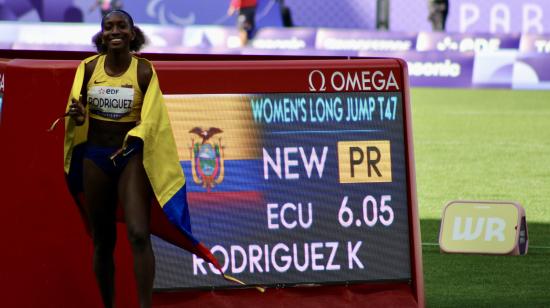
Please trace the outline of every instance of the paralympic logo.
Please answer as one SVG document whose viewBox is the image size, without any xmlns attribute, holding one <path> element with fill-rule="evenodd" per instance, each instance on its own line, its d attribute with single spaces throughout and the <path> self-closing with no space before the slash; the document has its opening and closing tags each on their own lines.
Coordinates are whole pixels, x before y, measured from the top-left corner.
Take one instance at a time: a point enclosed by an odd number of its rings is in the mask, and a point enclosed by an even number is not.
<svg viewBox="0 0 550 308">
<path fill-rule="evenodd" d="M 183 26 L 190 25 L 194 24 L 196 17 L 194 12 L 190 12 L 187 17 L 182 17 L 178 16 L 171 12 L 166 9 L 166 5 L 164 0 L 153 0 L 148 3 L 146 10 L 148 16 L 155 18 L 157 18 L 160 24 L 175 24 Z"/>
</svg>

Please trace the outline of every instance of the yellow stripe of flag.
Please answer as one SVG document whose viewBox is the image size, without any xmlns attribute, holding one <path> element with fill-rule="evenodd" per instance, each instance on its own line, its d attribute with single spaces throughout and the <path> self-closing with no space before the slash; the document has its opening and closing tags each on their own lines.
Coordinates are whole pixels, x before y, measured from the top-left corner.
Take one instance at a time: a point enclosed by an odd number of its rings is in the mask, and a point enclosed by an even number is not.
<svg viewBox="0 0 550 308">
<path fill-rule="evenodd" d="M 217 143 L 221 141 L 225 158 L 230 160 L 251 159 L 261 157 L 261 134 L 260 127 L 253 121 L 249 97 L 245 95 L 225 94 L 202 94 L 198 95 L 163 95 L 167 106 L 170 119 L 178 150 L 180 160 L 190 160 L 190 150 L 193 143 L 202 142 L 202 137 L 189 131 L 196 127 L 206 130 L 212 127 L 220 129 L 224 132 L 213 135 L 209 141 Z"/>
</svg>

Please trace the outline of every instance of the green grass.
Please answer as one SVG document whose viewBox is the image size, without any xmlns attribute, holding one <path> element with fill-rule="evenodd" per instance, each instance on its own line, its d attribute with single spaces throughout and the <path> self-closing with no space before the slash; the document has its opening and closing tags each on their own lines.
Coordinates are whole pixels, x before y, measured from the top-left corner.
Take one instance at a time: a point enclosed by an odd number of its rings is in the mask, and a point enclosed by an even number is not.
<svg viewBox="0 0 550 308">
<path fill-rule="evenodd" d="M 460 199 L 479 200 L 512 200 L 521 203 L 526 211 L 530 245 L 528 255 L 519 257 L 441 254 L 437 246 L 423 245 L 425 290 L 428 307 L 550 307 L 550 249 L 541 247 L 550 247 L 550 91 L 530 91 L 415 88 L 411 92 L 418 200 L 420 211 L 422 239 L 424 243 L 437 243 L 440 220 L 443 208 L 447 202 Z"/>
</svg>

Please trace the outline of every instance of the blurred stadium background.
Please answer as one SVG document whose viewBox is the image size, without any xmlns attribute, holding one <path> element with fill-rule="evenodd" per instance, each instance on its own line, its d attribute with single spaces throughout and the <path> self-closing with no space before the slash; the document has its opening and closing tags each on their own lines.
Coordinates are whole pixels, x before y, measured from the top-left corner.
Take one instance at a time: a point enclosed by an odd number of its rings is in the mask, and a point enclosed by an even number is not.
<svg viewBox="0 0 550 308">
<path fill-rule="evenodd" d="M 433 32 L 428 20 L 428 0 L 288 0 L 284 2 L 291 12 L 294 27 L 284 27 L 280 12 L 282 1 L 260 0 L 257 12 L 257 33 L 246 46 L 240 46 L 235 17 L 226 16 L 229 0 L 174 1 L 166 0 L 126 0 L 123 8 L 131 13 L 150 39 L 144 53 L 187 53 L 382 56 L 400 57 L 408 61 L 412 93 L 413 118 L 417 171 L 417 182 L 422 232 L 427 306 L 511 306 L 550 307 L 550 270 L 548 266 L 550 259 L 550 121 L 550 17 L 550 7 L 547 0 L 487 0 L 481 1 L 451 0 L 446 32 Z M 527 257 L 508 257 L 455 255 L 440 254 L 437 242 L 441 212 L 446 202 L 457 199 L 514 200 L 525 206 L 530 238 L 530 248 Z M 93 51 L 91 38 L 99 29 L 100 14 L 97 10 L 88 11 L 94 0 L 5 0 L 0 2 L 0 49 Z M 377 3 L 388 3 L 389 30 L 377 31 Z"/>
<path fill-rule="evenodd" d="M 546 0 L 534 0 L 527 3 L 519 0 L 501 1 L 492 0 L 476 2 L 457 0 L 450 2 L 446 32 L 432 32 L 429 20 L 429 0 L 260 0 L 256 13 L 257 29 L 252 40 L 242 47 L 236 27 L 236 17 L 226 15 L 229 0 L 180 1 L 160 0 L 124 1 L 124 8 L 134 16 L 137 24 L 142 26 L 150 41 L 143 53 L 194 53 L 377 56 L 396 56 L 408 60 L 412 86 L 479 87 L 493 87 L 521 89 L 550 89 L 550 17 Z M 0 4 L 0 49 L 62 50 L 94 51 L 90 38 L 99 30 L 100 10 L 90 10 L 93 0 L 58 0 L 42 1 L 4 0 Z M 294 27 L 284 27 L 280 12 L 283 6 L 289 7 Z M 376 31 L 381 20 L 388 20 L 388 31 Z M 388 4 L 387 14 L 377 11 L 378 4 Z"/>
</svg>

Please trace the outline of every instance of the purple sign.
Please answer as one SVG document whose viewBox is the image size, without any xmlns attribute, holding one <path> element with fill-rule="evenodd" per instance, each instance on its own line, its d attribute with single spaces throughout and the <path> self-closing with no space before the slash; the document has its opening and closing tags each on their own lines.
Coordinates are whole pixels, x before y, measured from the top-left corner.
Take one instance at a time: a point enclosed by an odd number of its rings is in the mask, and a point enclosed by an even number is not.
<svg viewBox="0 0 550 308">
<path fill-rule="evenodd" d="M 135 1 L 125 1 L 125 8 L 134 15 L 136 21 L 150 23 L 170 24 L 182 26 L 195 25 L 222 25 L 231 26 L 236 24 L 236 15 L 228 16 L 227 12 L 230 0 L 210 0 L 192 1 L 170 0 L 157 0 L 153 1 L 137 0 Z M 279 1 L 275 0 L 259 0 L 256 12 L 256 23 L 258 27 L 269 26 L 281 26 L 281 21 Z"/>
<path fill-rule="evenodd" d="M 146 24 L 140 26 L 147 38 L 147 42 L 146 47 L 153 49 L 169 49 L 172 47 L 181 46 L 182 43 L 183 31 L 180 27 L 168 26 L 163 26 Z"/>
<path fill-rule="evenodd" d="M 338 50 L 361 51 L 407 51 L 415 49 L 417 33 L 403 33 L 381 32 L 371 32 L 360 30 L 328 29 L 321 28 L 317 32 L 316 48 L 324 50 Z"/>
<path fill-rule="evenodd" d="M 463 0 L 452 0 L 450 4 L 446 31 L 453 33 L 550 33 L 550 7 L 547 0 L 532 0 L 528 1 L 518 0 L 485 0 L 481 1 Z M 130 12 L 138 24 L 143 23 L 170 24 L 182 26 L 195 25 L 216 25 L 235 26 L 236 16 L 226 16 L 229 0 L 208 0 L 192 1 L 170 0 L 133 0 L 124 2 L 124 9 Z M 350 28 L 368 30 L 375 30 L 377 0 L 285 0 L 285 5 L 289 8 L 295 26 L 302 27 Z M 49 21 L 81 21 L 93 23 L 99 22 L 100 16 L 97 10 L 89 13 L 89 6 L 94 1 L 50 0 L 6 0 L 0 2 L 0 20 Z M 429 9 L 427 0 L 388 0 L 390 5 L 389 16 L 390 30 L 396 32 L 408 32 L 431 31 L 431 26 L 428 20 Z M 280 0 L 258 0 L 259 5 L 256 14 L 257 27 L 281 27 Z"/>
<path fill-rule="evenodd" d="M 3 23 L 5 24 L 0 24 L 0 44 L 4 45 L 8 45 L 9 43 L 10 47 L 12 43 L 16 41 L 19 32 L 19 28 L 17 24 Z"/>
<path fill-rule="evenodd" d="M 479 32 L 502 33 L 540 33 L 549 32 L 550 28 L 550 7 L 547 0 L 532 0 L 528 1 L 516 0 L 510 0 L 506 1 L 498 0 L 485 0 L 481 1 L 459 0 L 452 0 L 451 4 L 447 29 L 452 31 L 472 33 Z"/>
<path fill-rule="evenodd" d="M 516 51 L 498 51 L 500 52 L 482 53 L 476 54 L 472 81 L 474 86 L 479 87 L 511 87 L 515 89 L 550 89 L 550 56 L 546 54 L 523 54 Z"/>
<path fill-rule="evenodd" d="M 99 25 L 85 24 L 75 24 L 68 26 L 60 23 L 38 24 L 26 24 L 19 27 L 17 38 L 13 44 L 13 49 L 50 50 L 96 50 L 92 42 L 92 38 L 100 29 Z"/>
<path fill-rule="evenodd" d="M 550 33 L 550 7 L 547 0 L 532 0 L 528 1 L 518 0 L 485 0 L 481 1 L 463 0 L 451 0 L 450 3 L 447 24 L 446 28 L 447 32 L 466 33 Z M 431 31 L 431 26 L 428 17 L 428 0 L 390 0 L 390 30 L 395 31 Z"/>
<path fill-rule="evenodd" d="M 290 29 L 276 28 L 263 28 L 258 31 L 254 37 L 253 41 L 251 43 L 253 48 L 259 49 L 276 50 L 299 50 L 310 49 L 315 47 L 316 30 L 311 28 L 294 28 Z"/>
<path fill-rule="evenodd" d="M 420 32 L 418 36 L 416 47 L 417 51 L 464 52 L 494 51 L 504 49 L 519 49 L 520 35 L 518 34 L 453 34 L 437 32 Z"/>
<path fill-rule="evenodd" d="M 515 60 L 516 60 L 517 51 L 501 51 L 497 52 L 485 52 L 476 54 L 474 64 L 473 75 L 472 80 L 473 86 L 480 87 L 502 87 L 506 88 L 511 87 Z"/>
<path fill-rule="evenodd" d="M 230 0 L 211 0 L 191 1 L 169 0 L 134 0 L 132 1 L 123 1 L 123 8 L 132 14 L 137 24 L 145 23 L 168 24 L 183 26 L 196 24 L 209 25 L 236 25 L 236 15 L 228 16 L 227 11 Z M 89 12 L 90 5 L 95 1 L 51 0 L 9 0 L 0 2 L 0 20 L 49 21 L 57 21 L 98 23 L 101 19 L 99 9 Z M 278 0 L 259 0 L 256 15 L 256 22 L 259 27 L 268 26 L 282 26 L 279 2 Z"/>
<path fill-rule="evenodd" d="M 376 0 L 286 0 L 285 3 L 290 9 L 295 25 L 301 27 L 318 27 L 341 28 L 354 28 L 368 30 L 374 30 L 376 18 Z"/>
<path fill-rule="evenodd" d="M 17 42 L 12 45 L 12 49 L 27 50 L 39 50 L 62 51 L 86 51 L 95 52 L 96 49 L 91 43 L 87 45 L 75 44 L 70 44 L 72 43 L 67 44 L 49 43 L 33 43 Z"/>
<path fill-rule="evenodd" d="M 474 59 L 474 53 L 468 53 L 470 54 L 453 52 L 444 53 L 438 52 L 420 52 L 410 51 L 408 52 L 379 53 L 365 52 L 360 52 L 358 56 L 375 57 L 394 57 L 401 58 L 407 61 L 410 82 L 411 86 L 442 87 L 471 87 L 472 74 L 472 70 Z"/>
<path fill-rule="evenodd" d="M 473 60 L 473 54 L 442 53 L 438 52 L 412 52 L 406 54 L 404 58 L 407 62 L 408 66 L 411 85 L 416 86 L 454 87 L 471 87 Z"/>
<path fill-rule="evenodd" d="M 550 35 L 542 35 L 528 34 L 524 34 L 521 38 L 520 44 L 520 48 L 519 48 L 521 52 L 532 53 L 550 54 Z"/>
<path fill-rule="evenodd" d="M 541 89 L 550 90 L 550 55 L 546 54 L 519 54 L 514 65 L 512 84 L 512 88 L 517 89 Z"/>
<path fill-rule="evenodd" d="M 229 17 L 226 13 L 230 2 L 226 0 L 211 0 L 191 1 L 169 0 L 158 0 L 152 1 L 142 0 L 124 1 L 124 8 L 129 11 L 138 22 L 166 24 L 185 26 L 196 24 L 209 25 L 207 24 L 218 25 L 226 25 L 235 24 L 236 20 L 235 16 Z"/>
<path fill-rule="evenodd" d="M 238 31 L 235 27 L 209 26 L 189 26 L 183 29 L 183 47 L 202 48 L 208 49 L 211 48 L 237 48 L 241 47 L 241 42 Z"/>
<path fill-rule="evenodd" d="M 354 57 L 358 56 L 358 53 L 353 51 L 343 51 L 321 50 L 316 49 L 288 50 L 276 50 L 258 49 L 247 47 L 240 49 L 240 53 L 244 55 L 285 55 L 293 56 L 291 55 L 302 56 L 329 56 L 350 57 Z"/>
<path fill-rule="evenodd" d="M 77 22 L 83 21 L 83 13 L 81 9 L 74 5 L 72 0 L 9 0 L 0 2 L 0 20 L 17 20 L 25 17 L 26 15 L 34 13 L 39 16 L 39 20 L 44 21 L 60 22 L 64 21 Z"/>
</svg>

